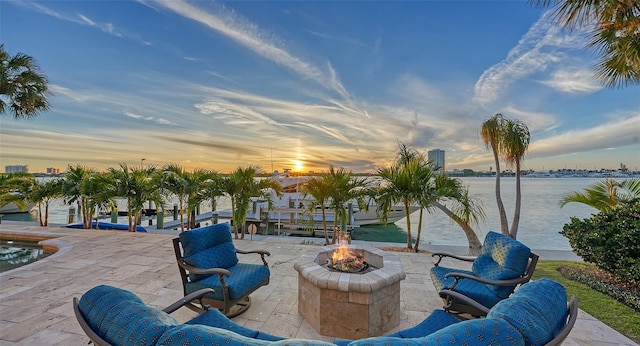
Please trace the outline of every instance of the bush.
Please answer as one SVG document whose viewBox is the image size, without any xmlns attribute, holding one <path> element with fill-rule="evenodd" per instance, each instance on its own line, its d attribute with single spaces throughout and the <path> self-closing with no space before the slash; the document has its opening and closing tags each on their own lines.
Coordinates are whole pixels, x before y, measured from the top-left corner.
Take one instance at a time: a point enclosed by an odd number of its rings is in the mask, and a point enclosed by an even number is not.
<svg viewBox="0 0 640 346">
<path fill-rule="evenodd" d="M 584 261 L 593 263 L 598 267 L 615 275 L 629 283 L 640 282 L 640 202 L 633 203 L 623 203 L 616 208 L 601 212 L 583 220 L 572 217 L 571 222 L 565 225 L 561 234 L 567 237 L 573 249 Z"/>
</svg>

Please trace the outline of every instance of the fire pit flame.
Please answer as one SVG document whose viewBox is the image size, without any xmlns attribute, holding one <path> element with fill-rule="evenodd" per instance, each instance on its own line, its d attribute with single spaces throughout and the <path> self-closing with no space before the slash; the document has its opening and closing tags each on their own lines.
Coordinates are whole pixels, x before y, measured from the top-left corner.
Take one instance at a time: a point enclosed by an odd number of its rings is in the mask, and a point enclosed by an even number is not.
<svg viewBox="0 0 640 346">
<path fill-rule="evenodd" d="M 346 246 L 342 242 L 339 247 L 336 249 L 332 255 L 332 258 L 327 260 L 329 268 L 339 271 L 349 273 L 355 273 L 364 271 L 369 268 L 369 264 L 364 260 L 364 256 L 361 256 L 356 253 L 352 251 Z"/>
</svg>

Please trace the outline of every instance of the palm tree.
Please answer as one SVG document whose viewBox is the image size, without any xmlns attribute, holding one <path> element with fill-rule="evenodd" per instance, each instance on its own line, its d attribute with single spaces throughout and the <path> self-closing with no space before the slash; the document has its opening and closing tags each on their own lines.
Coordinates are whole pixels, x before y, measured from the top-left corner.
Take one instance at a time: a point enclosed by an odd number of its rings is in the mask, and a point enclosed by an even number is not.
<svg viewBox="0 0 640 346">
<path fill-rule="evenodd" d="M 620 203 L 636 201 L 640 198 L 640 179 L 636 178 L 619 181 L 612 179 L 608 179 L 595 183 L 584 189 L 584 192 L 573 192 L 565 196 L 561 201 L 561 207 L 571 202 L 583 203 L 601 211 L 605 211 L 616 208 Z"/>
<path fill-rule="evenodd" d="M 388 214 L 392 206 L 398 203 L 402 204 L 405 210 L 407 229 L 407 249 L 413 249 L 411 229 L 410 213 L 413 205 L 419 202 L 422 187 L 420 185 L 419 176 L 425 159 L 414 150 L 407 148 L 404 144 L 400 143 L 395 162 L 388 167 L 377 169 L 377 173 L 381 179 L 380 185 L 375 191 L 375 198 L 383 223 L 387 220 Z"/>
<path fill-rule="evenodd" d="M 33 185 L 37 183 L 33 175 L 26 173 L 13 173 L 9 174 L 4 174 L 0 175 L 0 208 L 12 203 L 14 203 L 20 210 L 26 210 L 29 204 L 29 194 Z"/>
<path fill-rule="evenodd" d="M 334 222 L 332 243 L 335 244 L 337 236 L 336 231 L 338 227 L 338 223 L 346 224 L 348 215 L 347 203 L 355 201 L 360 208 L 366 208 L 365 196 L 369 195 L 368 183 L 364 178 L 354 176 L 353 172 L 346 172 L 344 168 L 335 169 L 333 166 L 330 166 L 329 171 L 324 177 L 327 181 L 329 196 L 329 204 L 334 211 Z"/>
<path fill-rule="evenodd" d="M 305 184 L 300 187 L 304 197 L 311 195 L 313 202 L 308 205 L 309 210 L 313 210 L 317 207 L 321 208 L 323 228 L 325 239 L 325 244 L 329 244 L 328 232 L 326 218 L 326 204 L 329 202 L 331 193 L 332 185 L 330 181 L 328 180 L 326 175 L 322 175 L 317 177 L 311 177 Z M 312 229 L 312 236 L 315 236 L 315 229 Z"/>
<path fill-rule="evenodd" d="M 501 233 L 507 235 L 509 234 L 508 225 L 505 208 L 501 198 L 500 169 L 500 165 L 499 154 L 502 152 L 503 124 L 505 120 L 502 114 L 499 113 L 484 121 L 481 127 L 481 136 L 487 148 L 491 148 L 494 158 L 496 170 L 496 177 L 495 192 L 501 226 Z"/>
<path fill-rule="evenodd" d="M 477 225 L 485 219 L 485 214 L 480 200 L 470 195 L 468 187 L 463 186 L 459 180 L 448 177 L 446 174 L 442 173 L 435 177 L 436 194 L 441 197 L 433 202 L 433 206 L 445 213 L 449 218 L 460 226 L 467 238 L 469 251 L 469 255 L 477 255 L 481 252 L 482 244 L 478 238 L 477 234 L 470 225 L 475 224 Z M 452 203 L 451 208 L 444 204 L 442 204 L 448 202 Z"/>
<path fill-rule="evenodd" d="M 83 228 L 87 229 L 90 228 L 90 223 L 92 212 L 90 206 L 90 195 L 95 192 L 90 190 L 91 185 L 90 180 L 96 173 L 94 170 L 80 165 L 73 166 L 69 165 L 65 177 L 63 184 L 64 200 L 66 204 L 76 203 L 79 211 L 81 212 L 82 218 Z"/>
<path fill-rule="evenodd" d="M 521 207 L 521 163 L 528 148 L 530 141 L 530 133 L 526 124 L 518 120 L 507 119 L 504 124 L 505 128 L 502 149 L 503 147 L 503 155 L 507 163 L 511 165 L 515 165 L 516 191 L 516 196 L 514 214 L 509 234 L 511 238 L 516 239 L 518 230 Z"/>
<path fill-rule="evenodd" d="M 161 197 L 155 181 L 153 180 L 157 170 L 154 166 L 149 166 L 142 168 L 138 168 L 134 166 L 130 167 L 126 163 L 120 163 L 120 170 L 112 167 L 108 169 L 107 174 L 101 176 L 103 185 L 103 200 L 112 206 L 116 203 L 112 199 L 117 197 L 126 199 L 127 207 L 128 228 L 130 232 L 135 232 L 137 224 L 141 217 L 145 201 L 151 201 L 156 202 L 157 206 L 161 204 Z"/>
<path fill-rule="evenodd" d="M 206 169 L 196 168 L 193 172 L 186 177 L 188 182 L 189 189 L 187 199 L 187 215 L 189 215 L 189 227 L 192 228 L 196 227 L 196 210 L 199 205 L 206 200 L 211 199 L 214 190 L 218 190 L 217 195 L 222 195 L 215 183 L 217 179 L 218 175 L 217 173 Z"/>
<path fill-rule="evenodd" d="M 180 218 L 181 231 L 185 230 L 184 215 L 188 208 L 189 198 L 195 188 L 191 175 L 188 171 L 184 170 L 181 166 L 174 164 L 168 164 L 163 169 L 159 179 L 159 183 L 165 195 L 165 196 L 172 195 L 178 199 L 178 203 Z"/>
<path fill-rule="evenodd" d="M 48 82 L 46 77 L 40 72 L 39 68 L 34 59 L 30 56 L 20 53 L 11 56 L 4 50 L 4 44 L 0 44 L 0 115 L 10 111 L 15 119 L 35 117 L 38 113 L 49 109 L 48 94 Z"/>
<path fill-rule="evenodd" d="M 29 195 L 29 199 L 34 202 L 37 203 L 40 226 L 46 227 L 48 226 L 49 210 L 50 202 L 63 195 L 63 180 L 57 179 L 42 183 L 37 180 L 34 181 L 37 182 L 33 185 Z M 44 207 L 44 218 L 43 215 L 43 205 Z"/>
<path fill-rule="evenodd" d="M 603 85 L 611 87 L 623 87 L 629 83 L 634 84 L 640 84 L 640 5 L 637 0 L 622 0 L 618 1 L 606 0 L 529 0 L 534 4 L 545 7 L 553 6 L 552 14 L 553 18 L 559 25 L 570 28 L 590 28 L 591 39 L 588 46 L 601 56 L 595 67 L 596 76 Z"/>
<path fill-rule="evenodd" d="M 269 209 L 272 205 L 272 201 L 269 194 L 270 189 L 274 190 L 279 197 L 282 193 L 282 187 L 277 181 L 269 179 L 256 180 L 256 174 L 260 172 L 261 168 L 250 165 L 244 168 L 240 167 L 223 179 L 222 186 L 223 191 L 230 197 L 232 209 L 232 218 L 234 226 L 235 238 L 238 239 L 238 232 L 240 229 L 240 239 L 244 239 L 244 225 L 246 221 L 246 217 L 251 203 L 251 197 L 261 197 L 267 199 L 269 203 Z"/>
</svg>

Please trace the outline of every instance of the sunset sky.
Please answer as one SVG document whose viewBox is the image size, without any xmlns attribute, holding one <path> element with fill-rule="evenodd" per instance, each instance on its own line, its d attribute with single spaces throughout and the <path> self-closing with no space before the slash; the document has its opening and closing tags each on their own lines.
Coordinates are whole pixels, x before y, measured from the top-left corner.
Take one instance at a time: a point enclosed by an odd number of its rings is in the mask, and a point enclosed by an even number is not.
<svg viewBox="0 0 640 346">
<path fill-rule="evenodd" d="M 524 170 L 618 168 L 621 162 L 631 169 L 640 170 L 640 86 L 613 89 L 600 86 L 591 73 L 596 57 L 585 48 L 586 32 L 562 30 L 551 23 L 545 9 L 535 7 L 525 1 L 232 1 L 169 1 L 0 1 L 0 41 L 11 55 L 21 51 L 34 57 L 50 81 L 52 108 L 34 119 L 17 121 L 7 114 L 0 117 L 0 165 L 29 165 L 31 172 L 44 172 L 48 166 L 65 170 L 69 164 L 102 169 L 123 164 L 160 166 L 173 162 L 190 170 L 199 166 L 225 173 L 252 163 L 267 171 L 284 169 L 326 171 L 330 164 L 356 172 L 373 172 L 389 163 L 400 141 L 425 153 L 435 147 L 446 151 L 446 169 L 488 170 L 494 164 L 478 133 L 483 120 L 497 113 L 526 122 L 533 137 Z"/>
</svg>

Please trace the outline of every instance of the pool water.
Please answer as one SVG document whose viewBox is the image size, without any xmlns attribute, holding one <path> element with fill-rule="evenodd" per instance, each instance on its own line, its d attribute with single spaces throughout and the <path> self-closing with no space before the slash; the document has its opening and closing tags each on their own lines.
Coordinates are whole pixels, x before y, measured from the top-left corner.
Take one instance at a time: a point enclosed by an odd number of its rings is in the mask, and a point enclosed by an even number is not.
<svg viewBox="0 0 640 346">
<path fill-rule="evenodd" d="M 8 271 L 31 263 L 46 257 L 46 255 L 42 248 L 35 242 L 14 241 L 8 240 L 0 240 L 0 272 Z"/>
</svg>

